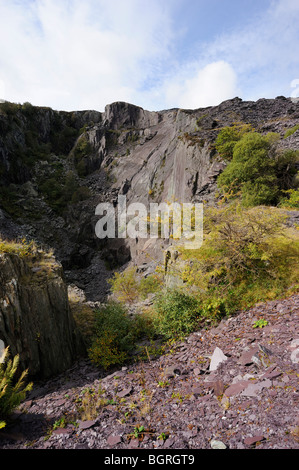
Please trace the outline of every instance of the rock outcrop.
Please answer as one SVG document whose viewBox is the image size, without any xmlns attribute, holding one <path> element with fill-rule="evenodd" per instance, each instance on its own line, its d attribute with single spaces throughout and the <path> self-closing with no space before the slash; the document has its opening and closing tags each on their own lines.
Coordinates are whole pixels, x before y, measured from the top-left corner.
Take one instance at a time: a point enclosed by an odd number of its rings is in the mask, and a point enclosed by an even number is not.
<svg viewBox="0 0 299 470">
<path fill-rule="evenodd" d="M 170 239 L 99 239 L 94 231 L 98 218 L 94 211 L 100 202 L 110 202 L 117 211 L 119 195 L 127 197 L 127 203 L 143 203 L 147 208 L 152 203 L 171 201 L 213 204 L 217 198 L 217 178 L 227 164 L 216 151 L 215 141 L 220 130 L 235 123 L 249 124 L 260 133 L 276 132 L 280 135 L 279 146 L 283 149 L 299 149 L 299 104 L 283 97 L 275 99 L 244 102 L 238 98 L 226 101 L 217 106 L 193 110 L 175 109 L 151 112 L 127 103 L 118 102 L 108 105 L 104 112 L 88 111 L 68 113 L 30 106 L 1 103 L 0 108 L 0 238 L 12 239 L 25 236 L 53 249 L 55 257 L 28 259 L 13 253 L 0 253 L 0 348 L 9 345 L 12 355 L 19 354 L 21 367 L 29 370 L 30 375 L 51 380 L 36 396 L 32 395 L 26 405 L 32 415 L 22 417 L 23 432 L 36 447 L 42 447 L 40 425 L 33 429 L 40 412 L 55 420 L 76 411 L 77 402 L 72 389 L 73 385 L 85 388 L 89 381 L 92 388 L 104 385 L 106 393 L 102 414 L 86 420 L 79 416 L 79 435 L 71 423 L 65 431 L 65 439 L 53 434 L 47 447 L 89 448 L 128 447 L 157 448 L 207 448 L 222 445 L 232 448 L 244 448 L 262 440 L 261 448 L 297 447 L 298 422 L 284 418 L 298 405 L 298 335 L 295 329 L 298 313 L 298 296 L 293 297 L 281 313 L 278 301 L 262 310 L 271 328 L 252 331 L 252 319 L 260 317 L 260 307 L 238 316 L 213 330 L 196 332 L 179 345 L 175 353 L 146 364 L 132 365 L 133 376 L 127 368 L 105 378 L 99 376 L 99 371 L 87 365 L 79 370 L 72 364 L 84 348 L 68 305 L 67 284 L 72 284 L 83 290 L 87 301 L 97 302 L 107 298 L 109 277 L 114 269 L 131 261 L 143 274 L 152 272 L 156 263 L 164 262 L 168 286 L 178 282 L 167 269 L 180 260 Z M 155 436 L 141 441 L 127 437 L 138 422 L 128 406 L 117 399 L 129 397 L 137 402 L 144 393 L 144 373 L 152 408 L 140 408 L 149 425 L 155 424 Z M 210 357 L 217 347 L 223 352 L 221 366 L 209 368 Z M 66 377 L 51 378 L 71 367 L 72 383 L 65 387 Z M 249 360 L 242 355 L 253 346 L 257 348 Z M 299 218 L 296 210 L 289 214 L 293 222 Z M 266 364 L 255 353 L 266 352 Z M 48 386 L 55 395 L 43 398 Z M 278 418 L 271 410 L 278 407 Z"/>
<path fill-rule="evenodd" d="M 285 139 L 285 132 L 299 123 L 299 104 L 283 97 L 246 102 L 238 98 L 226 101 L 217 106 L 192 110 L 174 109 L 151 112 L 129 103 L 118 102 L 107 105 L 104 112 L 86 111 L 67 113 L 25 105 L 6 107 L 0 106 L 0 181 L 6 187 L 0 195 L 0 208 L 6 212 L 0 215 L 0 234 L 14 237 L 23 234 L 54 248 L 56 258 L 62 263 L 68 282 L 76 285 L 85 291 L 88 300 L 99 301 L 104 300 L 108 290 L 107 280 L 115 268 L 122 266 L 131 260 L 138 266 L 151 265 L 163 261 L 163 253 L 171 244 L 171 240 L 162 239 L 120 239 L 100 240 L 95 233 L 95 227 L 99 218 L 94 213 L 99 202 L 111 202 L 117 210 L 118 195 L 126 196 L 128 206 L 133 202 L 142 203 L 149 209 L 150 204 L 171 201 L 213 204 L 217 198 L 217 178 L 226 166 L 215 148 L 215 141 L 220 130 L 235 123 L 249 124 L 260 133 L 277 132 L 280 136 L 279 145 L 284 149 L 299 149 L 298 130 Z"/>
<path fill-rule="evenodd" d="M 26 259 L 12 253 L 2 253 L 0 257 L 0 337 L 5 346 L 9 346 L 12 357 L 19 353 L 21 369 L 28 369 L 30 375 L 42 378 L 48 378 L 69 368 L 78 355 L 83 352 L 82 344 L 69 308 L 66 284 L 64 280 L 61 265 L 53 258 L 43 259 L 35 263 L 29 263 Z"/>
</svg>

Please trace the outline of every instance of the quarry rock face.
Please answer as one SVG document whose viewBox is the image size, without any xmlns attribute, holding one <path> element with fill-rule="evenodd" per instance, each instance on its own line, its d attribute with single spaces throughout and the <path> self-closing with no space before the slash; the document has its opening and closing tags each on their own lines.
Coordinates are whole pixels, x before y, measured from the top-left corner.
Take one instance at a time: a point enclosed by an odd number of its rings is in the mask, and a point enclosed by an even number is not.
<svg viewBox="0 0 299 470">
<path fill-rule="evenodd" d="M 28 369 L 30 375 L 46 378 L 66 370 L 83 350 L 69 307 L 67 293 L 67 287 L 63 279 L 61 266 L 53 260 L 48 267 L 48 271 L 44 276 L 43 268 L 38 266 L 32 267 L 25 260 L 15 254 L 0 254 L 0 337 L 5 346 L 9 346 L 11 356 L 19 355 L 21 369 Z"/>
<path fill-rule="evenodd" d="M 103 112 L 94 111 L 60 112 L 47 108 L 27 107 L 14 107 L 5 113 L 0 107 L 0 181 L 6 189 L 0 205 L 0 235 L 11 237 L 28 236 L 54 249 L 55 256 L 62 264 L 67 281 L 84 290 L 89 301 L 104 301 L 108 288 L 107 280 L 114 270 L 131 262 L 137 266 L 150 265 L 154 270 L 154 264 L 163 262 L 163 254 L 172 244 L 172 240 L 161 238 L 117 239 L 99 239 L 94 231 L 99 217 L 94 213 L 99 203 L 110 202 L 117 212 L 119 196 L 125 196 L 127 205 L 141 202 L 148 210 L 152 203 L 178 202 L 214 204 L 217 199 L 217 179 L 227 164 L 216 151 L 215 141 L 220 130 L 236 123 L 250 124 L 258 133 L 277 132 L 280 136 L 279 145 L 284 149 L 299 149 L 298 130 L 285 139 L 285 132 L 299 123 L 299 104 L 288 98 L 278 97 L 274 99 L 261 99 L 255 102 L 235 98 L 214 106 L 192 110 L 180 109 L 149 111 L 129 103 L 119 102 L 108 104 Z M 57 199 L 65 203 L 58 213 L 55 206 Z M 74 180 L 71 193 L 67 183 L 70 174 Z"/>
</svg>

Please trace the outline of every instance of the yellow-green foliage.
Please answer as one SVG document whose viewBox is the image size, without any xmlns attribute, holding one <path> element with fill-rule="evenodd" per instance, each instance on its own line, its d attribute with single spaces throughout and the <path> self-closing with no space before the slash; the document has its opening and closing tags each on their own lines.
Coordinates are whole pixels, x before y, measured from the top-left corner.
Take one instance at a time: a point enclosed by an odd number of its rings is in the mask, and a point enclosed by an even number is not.
<svg viewBox="0 0 299 470">
<path fill-rule="evenodd" d="M 100 411 L 104 406 L 108 405 L 109 401 L 108 399 L 103 397 L 105 390 L 100 386 L 98 390 L 89 387 L 84 389 L 76 400 L 77 416 L 82 421 L 95 419 L 99 415 Z"/>
<path fill-rule="evenodd" d="M 121 364 L 126 360 L 127 356 L 126 352 L 119 349 L 117 344 L 115 341 L 117 335 L 107 331 L 103 331 L 102 335 L 95 339 L 93 344 L 89 351 L 89 356 L 92 362 L 97 365 L 101 366 L 105 369 L 107 369 L 113 365 L 117 364 Z"/>
<path fill-rule="evenodd" d="M 156 273 L 150 275 L 144 278 L 139 279 L 137 275 L 136 267 L 131 267 L 122 272 L 115 272 L 113 278 L 108 281 L 111 286 L 111 290 L 115 296 L 120 302 L 131 303 L 140 299 L 145 299 L 148 294 L 157 292 L 160 288 L 162 284 L 162 280 L 160 276 Z"/>
<path fill-rule="evenodd" d="M 281 191 L 292 188 L 294 178 L 296 174 L 296 168 L 295 164 L 298 157 L 298 152 L 291 150 L 287 150 L 284 152 L 278 150 L 277 143 L 279 139 L 279 135 L 275 133 L 270 133 L 263 135 L 256 132 L 251 132 L 243 135 L 238 142 L 234 142 L 231 161 L 216 181 L 220 188 L 233 188 L 235 192 L 241 192 L 243 205 L 248 207 L 258 205 L 277 205 L 281 196 Z"/>
<path fill-rule="evenodd" d="M 238 123 L 233 124 L 235 125 L 225 127 L 221 129 L 216 139 L 215 143 L 215 147 L 218 152 L 223 159 L 230 161 L 233 157 L 233 151 L 236 144 L 244 135 L 250 132 L 253 132 L 254 130 L 250 124 Z"/>
<path fill-rule="evenodd" d="M 155 273 L 141 279 L 139 283 L 138 290 L 139 294 L 143 300 L 145 298 L 150 294 L 153 294 L 157 292 L 161 289 L 163 282 L 162 284 L 162 279 L 160 275 L 157 274 L 159 273 Z"/>
<path fill-rule="evenodd" d="M 298 130 L 299 130 L 299 124 L 298 124 L 293 127 L 287 130 L 284 135 L 284 138 L 286 138 L 293 134 Z"/>
<path fill-rule="evenodd" d="M 107 369 L 113 365 L 117 364 L 121 364 L 128 358 L 131 351 L 137 348 L 137 340 L 144 339 L 152 340 L 156 333 L 151 312 L 147 311 L 141 312 L 131 317 L 122 303 L 110 301 L 95 312 L 95 329 L 91 344 L 88 350 L 89 356 L 92 362 Z"/>
<path fill-rule="evenodd" d="M 138 283 L 136 275 L 136 267 L 131 267 L 122 272 L 115 272 L 113 278 L 108 281 L 111 286 L 111 290 L 118 300 L 122 302 L 126 302 L 131 303 L 137 300 L 139 294 L 138 291 Z"/>
<path fill-rule="evenodd" d="M 138 280 L 135 268 L 116 275 L 112 282 L 112 289 L 120 301 L 132 302 L 138 300 L 143 288 L 145 293 L 152 290 L 156 292 L 156 300 L 152 308 L 149 328 L 152 332 L 162 334 L 166 339 L 182 336 L 203 325 L 217 323 L 223 316 L 232 314 L 237 310 L 249 307 L 257 302 L 275 298 L 298 290 L 299 266 L 299 231 L 286 225 L 285 212 L 275 207 L 261 206 L 244 208 L 239 199 L 228 203 L 224 198 L 216 207 L 206 208 L 204 212 L 204 243 L 199 250 L 187 250 L 179 246 L 180 262 L 169 265 L 167 269 L 167 275 L 174 275 L 183 281 L 183 286 L 164 290 L 163 278 Z M 145 289 L 143 283 L 148 284 Z"/>
<path fill-rule="evenodd" d="M 112 365 L 116 364 L 120 364 L 126 359 L 128 352 L 132 349 L 134 342 L 134 338 L 132 320 L 128 315 L 124 307 L 120 304 L 116 302 L 110 302 L 95 312 L 95 336 L 89 351 L 89 358 L 95 363 L 102 366 L 106 369 Z"/>
<path fill-rule="evenodd" d="M 260 206 L 249 209 L 242 208 L 238 203 L 234 203 L 205 211 L 205 230 L 203 246 L 198 250 L 182 251 L 186 264 L 184 270 L 181 274 L 186 286 L 193 286 L 202 302 L 213 300 L 222 299 L 227 313 L 231 313 L 237 308 L 245 308 L 258 301 L 276 297 L 283 294 L 291 285 L 295 286 L 299 277 L 299 235 L 297 230 L 288 228 L 284 225 L 285 217 L 279 209 Z"/>
<path fill-rule="evenodd" d="M 73 171 L 68 171 L 65 175 L 60 169 L 55 170 L 52 177 L 45 175 L 39 182 L 39 189 L 47 202 L 52 209 L 59 214 L 63 213 L 69 204 L 73 203 L 77 203 L 90 197 L 92 192 L 85 186 L 79 186 L 77 180 Z"/>
<path fill-rule="evenodd" d="M 287 195 L 286 196 L 282 198 L 279 204 L 279 206 L 283 208 L 292 210 L 294 209 L 299 210 L 299 190 L 297 189 L 291 189 L 283 192 Z"/>
<path fill-rule="evenodd" d="M 9 348 L 7 347 L 4 351 L 0 361 L 0 418 L 6 419 L 9 415 L 21 402 L 25 397 L 27 392 L 31 390 L 33 386 L 32 382 L 26 385 L 25 385 L 24 381 L 28 373 L 27 370 L 22 372 L 19 378 L 15 381 L 15 375 L 17 371 L 19 363 L 19 355 L 17 355 L 12 359 L 8 359 Z M 5 426 L 5 421 L 0 420 L 0 428 Z"/>
<path fill-rule="evenodd" d="M 167 338 L 179 338 L 193 331 L 199 323 L 199 318 L 201 314 L 200 304 L 196 298 L 178 290 L 170 289 L 158 296 L 155 303 L 155 307 L 157 314 L 155 318 L 156 327 L 158 332 Z"/>
<path fill-rule="evenodd" d="M 57 263 L 52 251 L 39 248 L 34 241 L 27 242 L 25 238 L 20 241 L 21 242 L 4 240 L 0 239 L 0 253 L 14 254 L 22 258 L 26 259 L 26 265 L 30 268 L 36 268 L 26 271 L 28 272 L 19 279 L 22 284 L 27 285 L 41 285 L 49 279 L 54 277 L 59 266 Z"/>
<path fill-rule="evenodd" d="M 0 253 L 11 253 L 19 255 L 21 258 L 26 257 L 32 257 L 37 251 L 37 247 L 34 241 L 27 242 L 25 238 L 20 241 L 21 242 L 4 240 L 0 238 Z"/>
<path fill-rule="evenodd" d="M 92 146 L 89 141 L 86 133 L 83 133 L 78 140 L 75 147 L 73 151 L 73 154 L 74 160 L 79 177 L 83 177 L 86 176 L 86 167 L 84 158 L 89 156 L 92 152 Z"/>
</svg>

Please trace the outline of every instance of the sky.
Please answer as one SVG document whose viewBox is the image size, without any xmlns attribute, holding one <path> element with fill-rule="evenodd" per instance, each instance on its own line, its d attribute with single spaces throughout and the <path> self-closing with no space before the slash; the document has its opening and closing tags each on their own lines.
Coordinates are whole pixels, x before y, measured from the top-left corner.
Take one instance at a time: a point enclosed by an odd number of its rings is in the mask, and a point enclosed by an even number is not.
<svg viewBox="0 0 299 470">
<path fill-rule="evenodd" d="M 54 109 L 67 111 L 93 109 L 103 112 L 106 105 L 116 101 L 125 101 L 152 111 L 174 108 L 194 109 L 217 105 L 226 100 L 237 96 L 244 100 L 254 101 L 263 98 L 274 98 L 281 95 L 288 97 L 299 97 L 299 0 L 73 0 L 0 0 L 0 99 L 20 103 L 28 102 L 38 106 L 48 106 Z"/>
</svg>

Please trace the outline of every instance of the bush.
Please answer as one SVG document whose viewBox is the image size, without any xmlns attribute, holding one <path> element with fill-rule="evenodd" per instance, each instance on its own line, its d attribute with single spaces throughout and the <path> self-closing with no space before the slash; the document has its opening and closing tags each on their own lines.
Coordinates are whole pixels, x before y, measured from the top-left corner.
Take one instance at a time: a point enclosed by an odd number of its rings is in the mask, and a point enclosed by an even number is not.
<svg viewBox="0 0 299 470">
<path fill-rule="evenodd" d="M 45 198 L 50 207 L 58 214 L 62 214 L 69 204 L 76 203 L 85 200 L 91 196 L 90 190 L 85 186 L 79 186 L 74 172 L 68 171 L 65 175 L 61 174 L 61 169 L 55 168 L 52 178 L 47 176 L 41 179 L 39 183 L 39 189 Z"/>
<path fill-rule="evenodd" d="M 219 208 L 213 208 L 206 212 L 204 243 L 199 250 L 181 251 L 186 264 L 181 276 L 185 284 L 185 290 L 191 285 L 203 305 L 212 300 L 221 300 L 223 313 L 230 314 L 239 309 L 245 308 L 259 301 L 271 299 L 283 294 L 292 285 L 296 286 L 299 275 L 299 239 L 297 230 L 285 227 L 285 218 L 279 209 L 263 207 L 244 209 L 239 204 L 235 203 Z"/>
<path fill-rule="evenodd" d="M 295 164 L 297 157 L 297 152 L 293 151 L 287 151 L 283 153 L 277 151 L 276 147 L 276 143 L 279 137 L 278 134 L 270 133 L 265 136 L 258 133 L 247 133 L 234 146 L 232 161 L 228 165 L 218 179 L 218 185 L 224 190 L 230 188 L 234 194 L 241 192 L 243 205 L 248 207 L 258 205 L 274 205 L 278 203 L 281 191 L 289 188 L 296 173 Z"/>
<path fill-rule="evenodd" d="M 19 104 L 6 101 L 0 103 L 0 111 L 5 113 L 8 116 L 13 116 L 17 114 L 17 112 L 21 109 L 21 105 Z"/>
<path fill-rule="evenodd" d="M 18 242 L 17 241 L 13 241 L 3 240 L 0 236 L 0 253 L 11 253 L 16 254 L 20 257 L 22 258 L 27 257 L 32 257 L 37 255 L 37 250 L 38 250 L 37 246 L 34 241 L 27 242 L 25 238 Z"/>
<path fill-rule="evenodd" d="M 162 280 L 160 276 L 157 274 L 153 274 L 148 276 L 141 279 L 139 284 L 138 291 L 142 299 L 145 299 L 148 295 L 149 294 L 153 294 L 157 292 L 161 289 L 162 284 Z"/>
<path fill-rule="evenodd" d="M 122 364 L 127 357 L 126 351 L 121 351 L 115 343 L 116 335 L 111 334 L 109 331 L 104 331 L 101 336 L 95 339 L 93 344 L 89 351 L 89 356 L 92 362 L 99 366 L 102 366 L 106 370 L 113 365 L 118 364 Z"/>
<path fill-rule="evenodd" d="M 9 214 L 13 217 L 20 217 L 23 215 L 23 211 L 19 204 L 18 205 L 19 199 L 19 197 L 16 189 L 14 185 L 9 185 L 7 186 L 1 185 L 0 190 L 0 194 L 1 208 L 2 208 Z"/>
<path fill-rule="evenodd" d="M 19 355 L 17 355 L 11 360 L 8 359 L 8 354 L 9 348 L 6 348 L 0 361 L 0 428 L 5 426 L 5 420 L 9 415 L 21 402 L 25 397 L 27 392 L 31 390 L 34 384 L 30 383 L 25 386 L 24 380 L 28 372 L 27 370 L 22 372 L 18 380 L 14 381 L 15 374 L 16 374 L 19 362 Z"/>
<path fill-rule="evenodd" d="M 89 358 L 95 363 L 102 366 L 106 369 L 112 365 L 122 363 L 126 358 L 129 351 L 133 348 L 134 342 L 133 324 L 124 307 L 119 303 L 113 301 L 108 303 L 106 306 L 95 312 L 95 336 L 92 344 L 89 350 Z"/>
<path fill-rule="evenodd" d="M 136 268 L 132 267 L 122 272 L 115 272 L 113 278 L 108 281 L 111 286 L 112 293 L 114 294 L 119 301 L 124 302 L 131 303 L 138 299 L 139 293 L 138 288 L 139 290 L 139 285 L 136 274 Z"/>
<path fill-rule="evenodd" d="M 74 192 L 72 196 L 71 201 L 73 203 L 77 203 L 84 200 L 89 199 L 87 198 L 91 197 L 91 192 L 88 187 L 84 186 L 80 186 Z"/>
<path fill-rule="evenodd" d="M 287 196 L 282 198 L 280 201 L 279 205 L 280 207 L 292 210 L 295 209 L 295 210 L 299 210 L 299 190 L 291 189 L 283 192 L 288 195 Z"/>
<path fill-rule="evenodd" d="M 79 138 L 75 147 L 73 151 L 74 160 L 77 165 L 79 162 L 83 157 L 88 156 L 91 154 L 93 150 L 92 146 L 89 141 L 87 136 L 84 132 Z"/>
<path fill-rule="evenodd" d="M 215 147 L 220 156 L 226 160 L 230 161 L 233 157 L 233 151 L 236 144 L 245 134 L 249 132 L 253 132 L 253 127 L 249 124 L 245 124 L 239 123 L 232 126 L 228 126 L 223 128 L 219 133 L 216 139 L 215 143 Z"/>
<path fill-rule="evenodd" d="M 108 281 L 111 286 L 111 290 L 119 302 L 132 303 L 140 298 L 144 300 L 149 294 L 154 294 L 161 288 L 162 284 L 162 279 L 160 275 L 156 273 L 151 274 L 146 277 L 139 279 L 137 275 L 137 271 L 135 267 L 131 267 L 122 272 L 115 272 L 113 278 Z"/>
<path fill-rule="evenodd" d="M 200 305 L 195 297 L 186 294 L 178 290 L 170 289 L 156 297 L 155 308 L 157 314 L 155 321 L 157 332 L 168 338 L 176 338 L 182 337 L 190 333 L 195 329 L 199 322 L 199 318 L 201 314 Z"/>
</svg>

